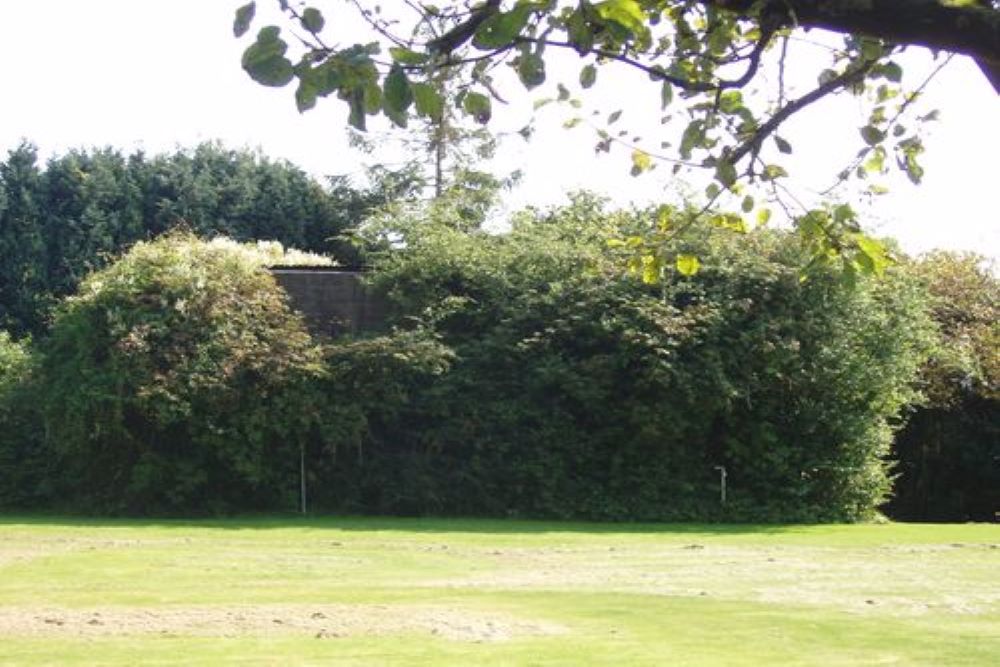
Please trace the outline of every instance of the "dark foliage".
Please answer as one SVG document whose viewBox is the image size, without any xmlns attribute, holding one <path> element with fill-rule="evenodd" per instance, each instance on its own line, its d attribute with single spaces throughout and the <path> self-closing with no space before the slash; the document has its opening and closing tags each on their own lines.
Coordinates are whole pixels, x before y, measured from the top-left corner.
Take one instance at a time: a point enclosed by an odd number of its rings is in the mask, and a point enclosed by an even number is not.
<svg viewBox="0 0 1000 667">
<path fill-rule="evenodd" d="M 118 262 L 85 278 L 79 293 L 58 308 L 50 336 L 42 343 L 32 390 L 39 398 L 44 434 L 42 441 L 22 439 L 45 452 L 49 505 L 105 513 L 151 514 L 190 513 L 294 508 L 299 445 L 309 424 L 308 379 L 322 372 L 318 351 L 253 248 L 223 242 L 203 243 L 187 235 L 170 234 L 154 242 L 139 243 Z"/>
<path fill-rule="evenodd" d="M 353 188 L 345 178 L 336 178 L 326 188 L 295 166 L 246 151 L 232 151 L 211 143 L 170 155 L 123 154 L 111 149 L 71 152 L 39 166 L 35 148 L 26 144 L 12 151 L 0 165 L 0 326 L 17 335 L 45 333 L 51 309 L 60 298 L 73 293 L 84 276 L 102 267 L 137 241 L 150 239 L 180 226 L 205 238 L 221 234 L 240 241 L 275 240 L 283 245 L 331 255 L 346 265 L 358 264 L 359 256 L 346 236 L 372 210 L 405 185 L 384 178 L 369 190 Z"/>
<path fill-rule="evenodd" d="M 396 304 L 391 333 L 318 345 L 309 339 L 251 250 L 174 235 L 137 246 L 118 262 L 89 277 L 58 310 L 52 332 L 33 363 L 24 345 L 5 340 L 0 410 L 23 421 L 26 438 L 0 441 L 0 467 L 27 461 L 19 477 L 0 480 L 0 505 L 36 504 L 114 513 L 191 513 L 293 509 L 303 463 L 313 511 L 648 520 L 836 521 L 871 516 L 889 492 L 888 451 L 901 408 L 917 398 L 910 387 L 934 340 L 923 287 L 904 270 L 847 284 L 838 273 L 817 269 L 802 279 L 808 255 L 793 234 L 762 230 L 738 238 L 723 229 L 686 234 L 664 252 L 699 256 L 703 267 L 692 276 L 670 269 L 656 285 L 621 273 L 627 259 L 606 239 L 632 235 L 663 221 L 664 211 L 607 213 L 594 201 L 582 196 L 556 212 L 521 214 L 503 236 L 468 230 L 457 207 L 444 200 L 424 207 L 398 207 L 366 226 L 377 269 L 372 279 Z M 719 466 L 728 471 L 728 502 L 719 502 Z"/>
<path fill-rule="evenodd" d="M 897 461 L 894 499 L 884 508 L 891 517 L 902 520 L 927 521 L 995 521 L 1000 510 L 1000 284 L 986 259 L 977 255 L 939 252 L 920 258 L 910 268 L 926 286 L 931 298 L 931 312 L 939 330 L 939 342 L 931 359 L 923 366 L 920 378 L 926 401 L 917 406 L 895 443 L 893 457 Z"/>
<path fill-rule="evenodd" d="M 890 422 L 910 396 L 908 388 L 931 336 L 917 286 L 902 275 L 849 287 L 832 274 L 799 279 L 805 254 L 791 235 L 764 232 L 735 240 L 721 233 L 683 242 L 705 259 L 705 268 L 695 277 L 673 276 L 653 287 L 620 275 L 621 260 L 604 249 L 606 238 L 625 227 L 644 224 L 645 216 L 607 215 L 581 200 L 554 215 L 522 218 L 508 236 L 471 235 L 449 221 L 449 207 L 437 207 L 430 220 L 393 215 L 390 222 L 406 248 L 386 252 L 377 280 L 396 298 L 400 325 L 418 316 L 455 355 L 448 372 L 372 407 L 361 438 L 366 454 L 342 462 L 329 499 L 337 509 L 365 512 L 512 515 L 630 520 L 743 519 L 778 521 L 859 519 L 871 514 L 890 488 L 884 461 L 891 437 Z M 717 465 L 728 468 L 730 485 L 728 503 L 720 506 Z"/>
</svg>

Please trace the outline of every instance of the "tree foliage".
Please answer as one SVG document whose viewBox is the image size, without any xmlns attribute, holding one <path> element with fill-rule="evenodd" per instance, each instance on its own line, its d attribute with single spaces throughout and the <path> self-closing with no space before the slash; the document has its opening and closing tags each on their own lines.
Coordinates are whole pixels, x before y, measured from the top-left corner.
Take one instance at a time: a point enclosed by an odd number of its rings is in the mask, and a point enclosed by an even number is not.
<svg viewBox="0 0 1000 667">
<path fill-rule="evenodd" d="M 901 407 L 916 398 L 909 386 L 933 339 L 920 282 L 894 268 L 882 280 L 860 277 L 852 288 L 826 268 L 800 279 L 808 254 L 794 234 L 763 229 L 743 236 L 718 228 L 695 228 L 674 239 L 670 254 L 700 257 L 701 269 L 693 274 L 680 262 L 664 265 L 656 285 L 620 270 L 634 250 L 606 240 L 632 237 L 659 223 L 665 209 L 608 212 L 592 197 L 581 195 L 559 210 L 521 212 L 508 235 L 493 235 L 462 225 L 462 209 L 442 201 L 394 207 L 363 231 L 393 243 L 373 243 L 374 280 L 394 303 L 393 330 L 315 345 L 261 265 L 273 261 L 273 251 L 174 234 L 137 245 L 122 259 L 84 279 L 79 293 L 59 307 L 50 338 L 39 344 L 34 362 L 23 344 L 0 339 L 3 378 L 0 406 L 22 426 L 0 432 L 0 473 L 0 502 L 5 506 L 45 505 L 121 513 L 203 512 L 292 509 L 303 467 L 313 509 L 376 513 L 548 516 L 625 520 L 850 520 L 870 516 L 889 490 L 888 447 Z M 729 500 L 719 503 L 719 466 L 729 473 Z"/>
<path fill-rule="evenodd" d="M 181 226 L 203 236 L 222 234 L 240 240 L 273 240 L 285 245 L 333 255 L 346 264 L 356 264 L 359 256 L 345 237 L 369 210 L 395 195 L 399 186 L 386 177 L 369 190 L 352 187 L 348 179 L 334 179 L 327 188 L 288 163 L 271 161 L 253 152 L 228 150 L 212 143 L 170 155 L 123 154 L 111 149 L 70 152 L 39 165 L 36 149 L 26 143 L 12 151 L 0 165 L 0 325 L 19 335 L 28 332 L 41 335 L 47 326 L 49 311 L 61 297 L 71 294 L 86 274 L 101 267 L 131 245 Z"/>
<path fill-rule="evenodd" d="M 48 303 L 48 283 L 46 242 L 42 225 L 41 188 L 41 176 L 37 168 L 35 150 L 24 145 L 9 156 L 8 160 L 0 165 L 0 259 L 0 327 L 13 330 L 17 334 L 40 329 L 42 323 L 44 310 Z"/>
<path fill-rule="evenodd" d="M 564 2 L 556 0 L 469 1 L 445 5 L 406 3 L 403 10 L 353 1 L 354 9 L 370 27 L 367 43 L 336 31 L 343 21 L 327 21 L 319 9 L 302 2 L 278 1 L 294 39 L 285 40 L 282 25 L 263 26 L 245 52 L 242 67 L 259 83 L 274 87 L 295 82 L 300 111 L 311 108 L 319 98 L 333 96 L 347 104 L 349 124 L 363 130 L 369 117 L 381 114 L 404 128 L 409 117 L 436 118 L 449 106 L 483 124 L 492 119 L 494 103 L 505 101 L 514 86 L 507 71 L 528 91 L 541 87 L 560 52 L 579 58 L 579 88 L 589 89 L 605 71 L 624 68 L 642 72 L 658 89 L 664 119 L 678 130 L 654 148 L 639 143 L 632 150 L 632 172 L 637 175 L 655 166 L 657 157 L 673 162 L 675 171 L 685 168 L 711 170 L 716 182 L 707 197 L 712 204 L 724 192 L 741 195 L 746 184 L 760 183 L 784 203 L 782 179 L 789 175 L 783 159 L 794 146 L 781 132 L 787 120 L 825 97 L 848 92 L 863 98 L 869 110 L 868 121 L 860 129 L 857 160 L 837 176 L 842 180 L 879 175 L 897 167 L 916 183 L 923 178 L 921 124 L 936 114 L 912 114 L 920 89 L 904 89 L 899 54 L 910 45 L 975 57 L 1000 91 L 1000 9 L 994 1 L 884 0 L 877 2 L 789 0 L 615 0 Z M 797 60 L 804 30 L 820 28 L 842 34 L 841 44 L 829 46 L 829 61 L 815 72 L 815 86 L 803 92 L 786 87 L 785 64 Z M 856 234 L 832 238 L 825 250 L 882 252 L 873 238 Z M 622 141 L 615 125 L 625 109 L 618 109 L 597 132 L 598 151 Z M 238 38 L 251 30 L 257 7 L 253 1 L 238 10 L 232 31 Z M 447 97 L 433 84 L 443 70 L 457 72 L 462 81 Z M 577 106 L 580 101 L 560 82 L 554 100 Z M 823 216 L 820 211 L 801 211 L 803 217 Z"/>
<path fill-rule="evenodd" d="M 33 347 L 27 339 L 16 341 L 5 331 L 0 330 L 0 427 L 0 508 L 37 506 L 49 499 L 52 462 L 42 448 L 43 431 L 33 379 L 36 362 Z"/>
<path fill-rule="evenodd" d="M 140 513 L 294 507 L 298 434 L 308 414 L 297 388 L 320 369 L 320 357 L 300 319 L 289 310 L 284 294 L 264 267 L 274 254 L 220 240 L 206 243 L 186 234 L 174 233 L 152 242 L 139 242 L 117 262 L 86 277 L 77 293 L 57 310 L 50 337 L 44 342 L 37 380 L 45 427 L 44 447 L 58 464 L 56 503 L 101 511 Z M 293 263 L 294 257 L 284 255 L 282 263 Z"/>
<path fill-rule="evenodd" d="M 884 282 L 861 279 L 853 290 L 828 271 L 804 282 L 799 277 L 806 255 L 793 235 L 763 231 L 739 238 L 723 230 L 684 236 L 674 252 L 702 257 L 702 270 L 692 276 L 675 267 L 655 286 L 620 273 L 623 249 L 607 247 L 605 239 L 655 225 L 661 211 L 605 213 L 585 196 L 563 210 L 521 215 L 508 236 L 468 233 L 448 220 L 449 208 L 435 209 L 436 219 L 390 214 L 402 247 L 386 251 L 376 278 L 397 302 L 400 325 L 417 318 L 454 352 L 454 361 L 371 433 L 364 462 L 347 461 L 334 499 L 341 508 L 380 512 L 453 513 L 630 519 L 844 520 L 870 515 L 889 490 L 886 462 L 894 417 L 914 395 L 907 387 L 927 349 L 931 332 L 917 283 L 893 272 Z M 731 499 L 720 507 L 716 466 L 727 467 Z M 369 491 L 352 496 L 350 479 Z"/>
<path fill-rule="evenodd" d="M 940 252 L 921 257 L 911 268 L 926 285 L 931 297 L 931 312 L 939 330 L 939 340 L 934 354 L 922 368 L 921 383 L 926 401 L 916 407 L 905 428 L 896 439 L 894 456 L 898 459 L 896 493 L 888 508 L 892 515 L 908 520 L 991 521 L 1000 502 L 1000 283 L 987 259 L 977 255 Z"/>
</svg>

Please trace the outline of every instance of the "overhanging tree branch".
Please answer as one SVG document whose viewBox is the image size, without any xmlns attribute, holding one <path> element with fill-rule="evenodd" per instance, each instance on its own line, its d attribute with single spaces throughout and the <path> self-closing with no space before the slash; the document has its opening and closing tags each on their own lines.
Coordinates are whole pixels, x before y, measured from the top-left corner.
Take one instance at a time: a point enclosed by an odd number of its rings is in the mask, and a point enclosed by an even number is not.
<svg viewBox="0 0 1000 667">
<path fill-rule="evenodd" d="M 709 92 L 726 89 L 742 88 L 752 80 L 759 70 L 762 55 L 774 33 L 774 30 L 767 30 L 757 41 L 752 52 L 747 58 L 749 62 L 745 71 L 740 77 L 731 80 L 701 81 L 686 79 L 668 74 L 661 66 L 649 65 L 627 55 L 602 49 L 593 49 L 589 52 L 603 59 L 622 63 L 648 74 L 655 81 L 666 81 L 684 90 L 699 92 Z M 519 37 L 517 43 L 530 43 L 577 50 L 577 45 L 569 42 L 547 39 Z"/>
<path fill-rule="evenodd" d="M 778 127 L 791 116 L 826 96 L 843 89 L 858 81 L 862 80 L 868 71 L 875 65 L 877 61 L 866 61 L 847 70 L 838 76 L 827 81 L 808 93 L 788 103 L 780 109 L 755 131 L 752 137 L 729 153 L 728 158 L 730 163 L 735 164 L 749 153 L 756 153 L 765 139 L 776 131 Z"/>
<path fill-rule="evenodd" d="M 996 89 L 1000 92 L 1000 14 L 994 3 L 984 2 L 976 4 L 926 0 L 767 0 L 762 4 L 759 0 L 702 0 L 702 4 L 731 11 L 746 19 L 759 20 L 764 16 L 779 17 L 784 25 L 806 28 L 819 28 L 841 33 L 856 34 L 882 39 L 893 43 L 920 46 L 935 50 L 967 55 L 975 59 L 987 74 Z"/>
</svg>

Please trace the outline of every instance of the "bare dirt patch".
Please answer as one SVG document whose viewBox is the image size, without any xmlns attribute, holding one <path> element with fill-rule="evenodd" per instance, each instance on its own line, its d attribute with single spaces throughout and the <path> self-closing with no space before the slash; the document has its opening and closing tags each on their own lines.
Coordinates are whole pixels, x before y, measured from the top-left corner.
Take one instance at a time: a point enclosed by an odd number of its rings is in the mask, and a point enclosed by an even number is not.
<svg viewBox="0 0 1000 667">
<path fill-rule="evenodd" d="M 383 635 L 415 632 L 436 635 L 449 640 L 479 642 L 505 641 L 518 637 L 563 634 L 567 628 L 554 623 L 527 621 L 503 614 L 445 607 L 373 604 L 369 605 L 283 605 L 166 607 L 152 608 L 110 607 L 95 609 L 37 608 L 0 608 L 0 636 L 65 636 L 98 637 L 145 634 L 224 637 L 257 636 L 309 635 L 319 639 L 366 635 Z"/>
</svg>

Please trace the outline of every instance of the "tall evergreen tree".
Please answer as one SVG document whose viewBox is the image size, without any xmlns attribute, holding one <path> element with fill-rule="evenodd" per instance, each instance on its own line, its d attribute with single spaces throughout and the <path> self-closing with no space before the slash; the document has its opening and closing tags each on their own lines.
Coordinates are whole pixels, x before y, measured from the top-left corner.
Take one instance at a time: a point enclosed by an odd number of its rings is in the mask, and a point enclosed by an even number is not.
<svg viewBox="0 0 1000 667">
<path fill-rule="evenodd" d="M 37 153 L 34 147 L 25 143 L 10 152 L 7 160 L 0 164 L 0 326 L 18 335 L 37 330 L 42 324 L 48 300 L 44 271 L 46 250 L 41 221 L 44 209 L 39 200 L 41 174 L 37 165 Z"/>
<path fill-rule="evenodd" d="M 274 240 L 281 244 L 333 256 L 344 265 L 359 264 L 358 251 L 343 237 L 372 210 L 408 190 L 406 179 L 379 178 L 368 189 L 354 187 L 348 179 L 333 179 L 326 185 L 288 162 L 271 160 L 254 151 L 227 149 L 213 142 L 171 154 L 148 156 L 142 152 L 126 155 L 116 149 L 76 150 L 50 159 L 40 168 L 36 148 L 26 143 L 10 153 L 0 172 L 0 325 L 16 335 L 44 332 L 47 310 L 56 299 L 71 293 L 88 273 L 101 268 L 139 240 L 151 239 L 180 226 L 205 237 L 224 235 L 241 241 Z"/>
</svg>

